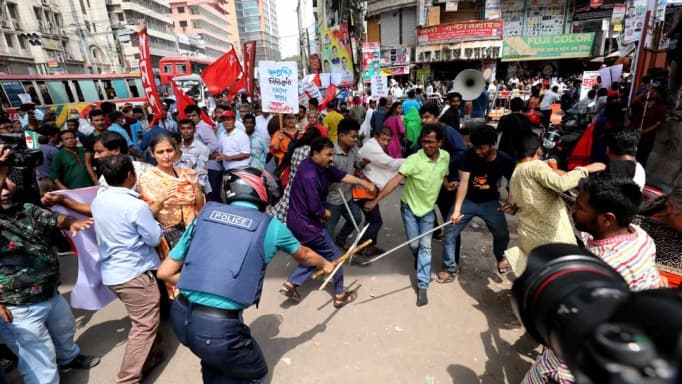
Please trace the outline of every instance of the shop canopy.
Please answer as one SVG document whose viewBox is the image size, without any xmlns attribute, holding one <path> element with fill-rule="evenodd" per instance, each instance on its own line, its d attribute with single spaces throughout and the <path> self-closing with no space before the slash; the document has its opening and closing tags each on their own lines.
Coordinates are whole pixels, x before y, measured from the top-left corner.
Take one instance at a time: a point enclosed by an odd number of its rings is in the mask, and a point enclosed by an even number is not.
<svg viewBox="0 0 682 384">
<path fill-rule="evenodd" d="M 556 59 L 577 58 L 584 58 L 591 57 L 595 38 L 595 33 L 575 33 L 571 34 L 566 34 L 543 36 L 517 36 L 503 39 L 503 47 L 502 62 L 513 61 L 552 60 Z"/>
</svg>

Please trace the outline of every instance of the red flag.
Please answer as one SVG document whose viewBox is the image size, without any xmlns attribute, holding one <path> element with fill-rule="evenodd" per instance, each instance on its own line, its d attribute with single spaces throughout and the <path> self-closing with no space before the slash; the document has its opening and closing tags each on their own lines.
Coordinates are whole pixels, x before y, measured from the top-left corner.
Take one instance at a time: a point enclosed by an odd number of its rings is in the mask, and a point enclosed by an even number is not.
<svg viewBox="0 0 682 384">
<path fill-rule="evenodd" d="M 314 84 L 319 88 L 322 86 L 319 71 L 317 74 L 316 72 L 312 80 L 313 84 Z"/>
<path fill-rule="evenodd" d="M 255 63 L 255 59 L 256 41 L 248 41 L 243 44 L 243 53 L 244 67 L 245 83 L 246 81 L 245 87 L 248 95 L 253 95 L 253 84 Z"/>
<path fill-rule="evenodd" d="M 173 81 L 171 81 L 173 92 L 175 96 L 176 100 L 176 105 L 178 113 L 178 119 L 181 120 L 186 118 L 185 109 L 187 106 L 196 104 L 194 100 L 190 97 L 185 94 L 182 90 L 178 88 L 176 83 Z M 203 121 L 212 126 L 214 126 L 214 123 L 202 108 L 201 113 L 201 117 Z"/>
<path fill-rule="evenodd" d="M 242 76 L 230 87 L 230 91 L 228 96 L 228 100 L 234 97 L 240 90 L 247 88 L 248 81 L 246 78 L 246 76 Z"/>
<path fill-rule="evenodd" d="M 140 58 L 139 63 L 140 67 L 141 79 L 145 95 L 153 110 L 154 118 L 151 125 L 155 125 L 156 122 L 163 117 L 164 113 L 154 79 L 153 70 L 149 48 L 147 30 L 146 28 L 142 28 L 138 33 L 138 42 Z"/>
<path fill-rule="evenodd" d="M 242 68 L 234 49 L 230 49 L 228 52 L 212 63 L 202 72 L 201 76 L 211 95 L 219 94 L 236 81 L 242 73 Z"/>
<path fill-rule="evenodd" d="M 334 84 L 330 84 L 326 91 L 326 93 L 325 98 L 321 101 L 319 105 L 319 109 L 325 109 L 328 102 L 329 102 L 335 98 L 337 89 L 335 85 Z"/>
</svg>

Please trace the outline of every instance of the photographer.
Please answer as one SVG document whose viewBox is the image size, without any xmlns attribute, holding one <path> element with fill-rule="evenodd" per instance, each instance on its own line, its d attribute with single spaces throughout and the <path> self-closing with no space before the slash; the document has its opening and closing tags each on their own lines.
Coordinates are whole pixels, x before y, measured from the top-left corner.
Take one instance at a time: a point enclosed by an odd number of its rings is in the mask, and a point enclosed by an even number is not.
<svg viewBox="0 0 682 384">
<path fill-rule="evenodd" d="M 35 205 L 21 201 L 23 195 L 17 194 L 16 185 L 9 175 L 10 167 L 6 165 L 0 167 L 1 200 L 0 209 L 0 279 L 4 286 L 0 294 L 0 338 L 19 359 L 18 368 L 26 384 L 59 383 L 59 368 L 89 369 L 99 363 L 99 358 L 82 355 L 78 346 L 74 342 L 75 322 L 69 306 L 57 289 L 60 278 L 57 250 L 46 235 L 55 230 L 70 229 L 74 235 L 93 224 L 91 219 L 79 220 L 42 209 Z M 0 164 L 7 164 L 11 153 L 0 144 Z"/>
<path fill-rule="evenodd" d="M 579 187 L 580 191 L 573 209 L 573 218 L 577 229 L 581 231 L 586 248 L 619 272 L 633 291 L 638 291 L 662 287 L 664 285 L 655 264 L 656 249 L 653 240 L 645 231 L 631 223 L 638 211 L 642 198 L 639 188 L 631 179 L 614 177 L 608 174 L 598 174 L 583 180 Z M 567 366 L 550 349 L 545 348 L 524 378 L 522 384 L 555 382 L 562 383 L 571 383 L 575 381 Z"/>
</svg>

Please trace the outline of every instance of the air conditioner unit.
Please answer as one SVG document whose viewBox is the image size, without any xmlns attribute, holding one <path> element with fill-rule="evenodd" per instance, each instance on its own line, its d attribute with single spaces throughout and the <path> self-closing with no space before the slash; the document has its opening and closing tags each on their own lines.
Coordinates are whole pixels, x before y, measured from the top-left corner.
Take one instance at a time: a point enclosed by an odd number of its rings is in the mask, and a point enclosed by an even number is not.
<svg viewBox="0 0 682 384">
<path fill-rule="evenodd" d="M 11 21 L 13 26 L 15 30 L 20 31 L 24 30 L 23 29 L 21 24 L 18 20 L 14 19 L 12 20 Z"/>
<path fill-rule="evenodd" d="M 4 19 L 0 21 L 0 26 L 2 26 L 4 28 L 9 28 L 9 24 L 8 20 L 7 20 Z"/>
</svg>

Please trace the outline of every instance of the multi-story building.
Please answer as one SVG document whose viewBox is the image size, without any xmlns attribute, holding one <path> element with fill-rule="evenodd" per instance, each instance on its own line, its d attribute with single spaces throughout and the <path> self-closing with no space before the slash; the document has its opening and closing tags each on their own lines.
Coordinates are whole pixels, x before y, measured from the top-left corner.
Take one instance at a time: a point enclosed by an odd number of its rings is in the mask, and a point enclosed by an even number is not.
<svg viewBox="0 0 682 384">
<path fill-rule="evenodd" d="M 239 52 L 239 37 L 237 31 L 234 1 L 225 0 L 170 0 L 171 11 L 170 16 L 174 25 L 175 32 L 190 35 L 197 35 L 205 42 L 204 54 L 211 59 L 216 59 L 225 53 L 233 45 Z"/>
<path fill-rule="evenodd" d="M 236 11 L 239 30 L 239 38 L 241 43 L 252 40 L 256 40 L 256 61 L 263 60 L 279 60 L 280 58 L 276 3 L 274 0 L 236 0 Z"/>
<path fill-rule="evenodd" d="M 86 65 L 84 51 L 80 50 L 79 40 L 70 28 L 62 11 L 69 8 L 64 8 L 62 1 L 50 0 L 0 0 L 0 72 L 16 74 L 27 73 L 36 74 L 59 73 L 83 73 L 97 70 Z"/>
<path fill-rule="evenodd" d="M 172 20 L 170 16 L 171 10 L 168 0 L 105 0 L 106 8 L 109 15 L 111 25 L 122 25 L 127 26 L 118 31 L 118 38 L 127 69 L 134 70 L 139 69 L 139 50 L 136 39 L 136 31 L 142 21 L 148 30 L 150 53 L 153 67 L 158 68 L 160 58 L 179 55 L 179 45 L 176 38 Z"/>
</svg>

